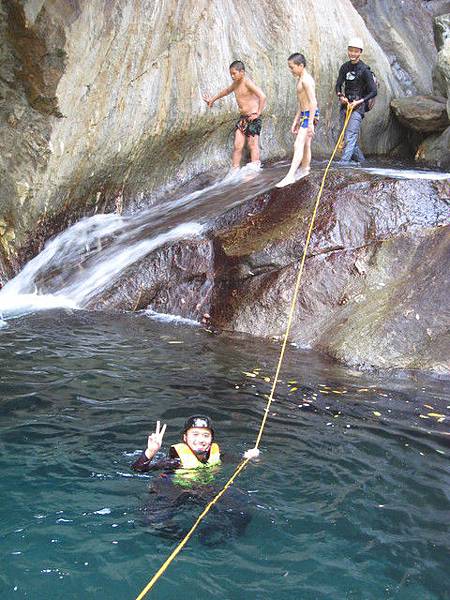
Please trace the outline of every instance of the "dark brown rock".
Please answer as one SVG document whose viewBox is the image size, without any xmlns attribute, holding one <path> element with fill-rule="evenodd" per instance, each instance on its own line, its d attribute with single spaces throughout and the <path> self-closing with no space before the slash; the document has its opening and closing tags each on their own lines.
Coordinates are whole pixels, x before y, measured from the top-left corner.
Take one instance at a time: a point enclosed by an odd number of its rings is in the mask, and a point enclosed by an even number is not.
<svg viewBox="0 0 450 600">
<path fill-rule="evenodd" d="M 432 133 L 442 131 L 450 124 L 447 113 L 446 99 L 442 97 L 430 96 L 416 96 L 412 97 L 397 98 L 391 101 L 391 107 L 395 115 L 402 125 L 421 133 Z"/>
<path fill-rule="evenodd" d="M 446 275 L 449 241 L 448 206 L 450 199 L 450 182 L 396 180 L 354 172 L 350 180 L 346 172 L 331 171 L 322 199 L 308 253 L 290 338 L 300 346 L 315 348 L 358 367 L 401 368 L 419 368 L 443 372 L 442 349 L 445 339 L 445 323 L 441 316 L 448 306 Z M 108 293 L 97 299 L 95 307 L 136 309 L 148 306 L 158 311 L 201 320 L 204 313 L 209 313 L 212 327 L 266 337 L 283 335 L 308 225 L 320 181 L 318 173 L 282 190 L 274 190 L 234 208 L 214 221 L 205 239 L 176 244 L 156 252 L 139 263 Z"/>
</svg>

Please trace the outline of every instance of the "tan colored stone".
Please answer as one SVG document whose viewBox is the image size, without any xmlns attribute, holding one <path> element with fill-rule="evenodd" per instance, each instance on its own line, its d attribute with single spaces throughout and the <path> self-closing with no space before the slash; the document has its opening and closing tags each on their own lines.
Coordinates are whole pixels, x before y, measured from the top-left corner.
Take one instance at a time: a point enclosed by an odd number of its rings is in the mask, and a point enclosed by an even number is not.
<svg viewBox="0 0 450 600">
<path fill-rule="evenodd" d="M 450 14 L 446 14 L 435 17 L 433 22 L 434 38 L 436 47 L 439 52 L 443 47 L 446 40 L 450 38 Z"/>
<path fill-rule="evenodd" d="M 418 132 L 425 133 L 431 133 L 444 130 L 450 123 L 448 118 L 446 106 L 446 99 L 442 97 L 424 96 L 416 96 L 412 97 L 397 98 L 391 101 L 391 107 L 398 120 L 405 126 Z"/>
<path fill-rule="evenodd" d="M 450 126 L 441 134 L 427 137 L 423 143 L 419 147 L 416 153 L 415 159 L 418 161 L 422 161 L 436 166 L 442 168 L 450 168 Z"/>
</svg>

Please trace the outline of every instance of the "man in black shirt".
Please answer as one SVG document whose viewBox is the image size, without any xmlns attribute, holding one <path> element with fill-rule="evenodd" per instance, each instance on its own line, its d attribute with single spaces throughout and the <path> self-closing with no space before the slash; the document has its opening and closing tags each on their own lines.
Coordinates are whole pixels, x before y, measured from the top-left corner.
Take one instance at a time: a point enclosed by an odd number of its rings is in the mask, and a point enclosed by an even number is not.
<svg viewBox="0 0 450 600">
<path fill-rule="evenodd" d="M 353 109 L 344 137 L 344 150 L 339 164 L 348 166 L 353 158 L 360 163 L 366 159 L 358 144 L 358 136 L 365 110 L 366 103 L 377 95 L 377 86 L 370 70 L 360 58 L 363 51 L 363 41 L 359 38 L 353 38 L 348 41 L 348 56 L 350 60 L 341 66 L 336 84 L 336 93 L 341 104 L 340 121 L 342 129 L 345 118 L 347 105 L 350 105 Z M 344 92 L 341 90 L 344 85 Z"/>
</svg>

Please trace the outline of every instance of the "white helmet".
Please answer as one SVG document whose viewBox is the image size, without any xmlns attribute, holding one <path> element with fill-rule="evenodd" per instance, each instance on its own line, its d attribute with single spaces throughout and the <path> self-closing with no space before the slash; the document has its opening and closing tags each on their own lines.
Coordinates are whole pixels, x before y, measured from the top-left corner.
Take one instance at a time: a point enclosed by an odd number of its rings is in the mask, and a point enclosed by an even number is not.
<svg viewBox="0 0 450 600">
<path fill-rule="evenodd" d="M 357 37 L 353 37 L 355 38 L 350 38 L 348 42 L 347 47 L 353 47 L 361 49 L 362 52 L 364 48 L 364 45 L 362 39 Z"/>
</svg>

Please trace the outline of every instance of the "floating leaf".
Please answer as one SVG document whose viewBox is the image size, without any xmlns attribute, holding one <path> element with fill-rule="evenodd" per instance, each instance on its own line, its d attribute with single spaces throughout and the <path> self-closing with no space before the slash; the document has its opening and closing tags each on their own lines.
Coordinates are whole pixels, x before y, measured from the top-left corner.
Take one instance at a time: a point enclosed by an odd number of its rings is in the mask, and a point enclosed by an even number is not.
<svg viewBox="0 0 450 600">
<path fill-rule="evenodd" d="M 381 413 L 377 411 L 373 411 L 373 414 L 378 417 L 382 416 L 381 415 Z"/>
<path fill-rule="evenodd" d="M 253 378 L 257 377 L 256 376 L 254 373 L 250 372 L 242 372 L 245 376 Z"/>
<path fill-rule="evenodd" d="M 298 390 L 298 387 L 294 387 L 289 391 L 294 392 Z"/>
<path fill-rule="evenodd" d="M 173 340 L 172 341 L 168 341 L 169 344 L 182 344 L 185 342 L 181 341 Z"/>
<path fill-rule="evenodd" d="M 270 377 L 266 376 L 263 378 L 265 382 L 269 382 L 271 381 Z"/>
<path fill-rule="evenodd" d="M 419 417 L 423 419 L 428 419 L 429 417 L 425 415 L 420 414 Z"/>
<path fill-rule="evenodd" d="M 348 392 L 345 390 L 341 391 L 337 390 L 332 390 L 333 393 L 343 395 L 341 394 L 345 394 Z"/>
<path fill-rule="evenodd" d="M 428 416 L 440 419 L 440 418 L 444 418 L 445 420 L 445 415 L 438 413 L 431 412 L 426 414 L 428 414 Z"/>
<path fill-rule="evenodd" d="M 428 408 L 432 410 L 434 409 L 434 407 L 430 405 L 426 404 L 424 404 L 424 407 Z"/>
</svg>

